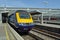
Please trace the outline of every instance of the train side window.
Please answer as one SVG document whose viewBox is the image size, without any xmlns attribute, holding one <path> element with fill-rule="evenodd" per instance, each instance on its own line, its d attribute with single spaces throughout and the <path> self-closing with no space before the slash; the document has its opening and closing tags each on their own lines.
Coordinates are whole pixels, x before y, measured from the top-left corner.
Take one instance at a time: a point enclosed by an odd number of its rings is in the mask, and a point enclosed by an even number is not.
<svg viewBox="0 0 60 40">
<path fill-rule="evenodd" d="M 14 15 L 13 14 L 12 18 L 13 20 L 13 24 L 15 20 Z"/>
<path fill-rule="evenodd" d="M 11 20 L 14 24 L 15 17 L 14 19 L 14 14 L 12 14 L 11 16 Z"/>
</svg>

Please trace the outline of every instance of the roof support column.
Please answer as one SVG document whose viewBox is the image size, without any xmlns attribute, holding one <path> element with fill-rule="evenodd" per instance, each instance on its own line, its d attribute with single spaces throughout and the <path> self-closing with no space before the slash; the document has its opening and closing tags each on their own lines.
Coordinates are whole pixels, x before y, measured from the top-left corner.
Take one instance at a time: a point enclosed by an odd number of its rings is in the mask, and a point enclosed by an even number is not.
<svg viewBox="0 0 60 40">
<path fill-rule="evenodd" d="M 41 15 L 41 24 L 43 24 L 43 12 Z"/>
</svg>

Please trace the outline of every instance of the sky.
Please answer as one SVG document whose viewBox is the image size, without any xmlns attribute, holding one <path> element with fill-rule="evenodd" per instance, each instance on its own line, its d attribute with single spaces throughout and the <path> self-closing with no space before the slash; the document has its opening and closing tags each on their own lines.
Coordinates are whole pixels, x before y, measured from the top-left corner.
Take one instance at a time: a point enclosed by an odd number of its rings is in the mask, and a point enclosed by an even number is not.
<svg viewBox="0 0 60 40">
<path fill-rule="evenodd" d="M 0 7 L 4 7 L 5 4 L 7 7 L 16 7 L 29 8 L 60 8 L 60 0 L 0 0 Z"/>
</svg>

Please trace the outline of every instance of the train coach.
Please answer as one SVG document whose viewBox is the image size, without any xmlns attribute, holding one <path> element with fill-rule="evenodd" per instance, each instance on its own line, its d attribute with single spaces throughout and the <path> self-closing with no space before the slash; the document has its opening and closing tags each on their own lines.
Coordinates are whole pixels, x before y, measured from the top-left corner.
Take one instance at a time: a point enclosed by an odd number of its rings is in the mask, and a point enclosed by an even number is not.
<svg viewBox="0 0 60 40">
<path fill-rule="evenodd" d="M 14 24 L 14 27 L 18 30 L 20 30 L 20 32 L 29 32 L 34 26 L 32 17 L 30 13 L 24 10 L 18 10 L 16 11 L 8 17 L 8 22 L 12 24 L 13 26 Z"/>
</svg>

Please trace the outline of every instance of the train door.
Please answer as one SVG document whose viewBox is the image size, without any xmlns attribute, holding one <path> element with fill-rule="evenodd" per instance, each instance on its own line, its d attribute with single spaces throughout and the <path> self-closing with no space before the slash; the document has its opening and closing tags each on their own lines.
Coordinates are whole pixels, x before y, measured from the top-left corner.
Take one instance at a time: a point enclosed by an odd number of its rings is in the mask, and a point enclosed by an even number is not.
<svg viewBox="0 0 60 40">
<path fill-rule="evenodd" d="M 6 23 L 8 19 L 8 13 L 2 13 L 2 23 Z"/>
</svg>

